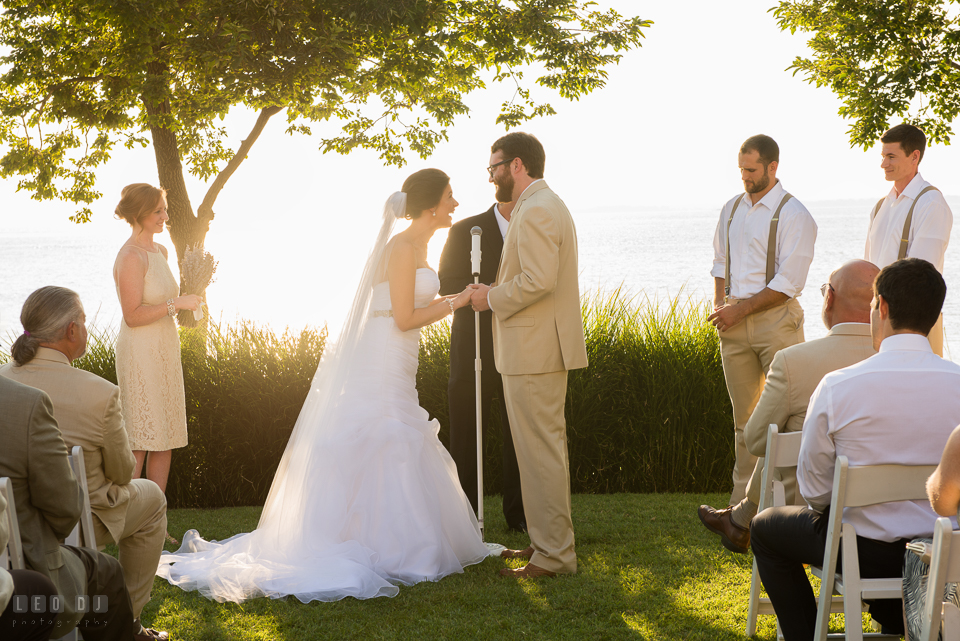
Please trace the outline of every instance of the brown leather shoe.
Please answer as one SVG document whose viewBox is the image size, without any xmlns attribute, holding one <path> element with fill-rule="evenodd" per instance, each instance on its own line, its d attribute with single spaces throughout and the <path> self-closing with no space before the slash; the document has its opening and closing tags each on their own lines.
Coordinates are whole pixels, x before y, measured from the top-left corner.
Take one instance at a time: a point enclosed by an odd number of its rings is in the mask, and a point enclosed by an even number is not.
<svg viewBox="0 0 960 641">
<path fill-rule="evenodd" d="M 510 559 L 520 558 L 529 559 L 532 557 L 534 550 L 531 545 L 522 550 L 517 550 L 505 549 L 500 553 L 501 558 Z"/>
<path fill-rule="evenodd" d="M 721 543 L 730 551 L 744 555 L 749 550 L 750 536 L 749 529 L 745 529 L 733 522 L 730 507 L 718 511 L 707 505 L 701 505 L 698 510 L 698 516 L 705 527 L 711 531 L 721 536 Z"/>
<path fill-rule="evenodd" d="M 558 574 L 545 569 L 528 562 L 527 566 L 518 569 L 506 568 L 500 570 L 499 573 L 501 576 L 518 578 L 528 578 L 554 577 Z"/>
<path fill-rule="evenodd" d="M 165 631 L 160 631 L 142 626 L 139 619 L 134 621 L 134 629 L 139 631 L 134 634 L 134 641 L 168 641 L 169 637 L 168 633 Z"/>
</svg>

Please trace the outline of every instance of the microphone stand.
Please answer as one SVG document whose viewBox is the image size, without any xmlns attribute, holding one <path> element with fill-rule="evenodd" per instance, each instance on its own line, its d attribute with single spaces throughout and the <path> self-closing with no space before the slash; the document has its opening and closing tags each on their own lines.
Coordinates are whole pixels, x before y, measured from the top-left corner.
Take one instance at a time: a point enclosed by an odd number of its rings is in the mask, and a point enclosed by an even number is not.
<svg viewBox="0 0 960 641">
<path fill-rule="evenodd" d="M 483 500 L 484 496 L 483 479 L 483 455 L 481 378 L 482 368 L 480 346 L 480 313 L 475 311 L 475 348 L 476 352 L 475 365 L 476 403 L 477 457 L 477 499 L 478 523 L 482 541 L 484 538 L 484 529 Z M 472 239 L 471 254 L 472 273 L 474 278 L 474 284 L 479 284 L 481 253 L 480 245 L 482 230 L 478 225 L 471 228 Z"/>
</svg>

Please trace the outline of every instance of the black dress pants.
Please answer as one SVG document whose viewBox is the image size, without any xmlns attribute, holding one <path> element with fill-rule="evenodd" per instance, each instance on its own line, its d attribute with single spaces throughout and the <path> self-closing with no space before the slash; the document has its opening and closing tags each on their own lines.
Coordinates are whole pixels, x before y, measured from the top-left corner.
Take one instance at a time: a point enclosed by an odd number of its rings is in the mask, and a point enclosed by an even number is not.
<svg viewBox="0 0 960 641">
<path fill-rule="evenodd" d="M 476 393 L 474 373 L 472 369 L 468 375 L 456 375 L 453 371 L 448 384 L 448 391 L 450 418 L 450 453 L 456 464 L 460 483 L 475 512 L 477 511 L 476 418 Z M 482 407 L 485 426 L 491 423 L 489 418 L 494 399 L 498 401 L 500 410 L 502 443 L 503 511 L 508 527 L 517 528 L 526 523 L 521 493 L 520 474 L 505 403 L 501 376 L 494 370 L 492 358 L 485 361 L 481 379 Z"/>
<path fill-rule="evenodd" d="M 43 597 L 45 603 L 49 603 L 51 597 L 57 593 L 55 585 L 43 574 L 30 570 L 10 570 L 14 585 L 13 596 L 0 616 L 0 639 L 7 641 L 44 641 L 50 637 L 54 629 L 55 616 L 44 612 L 30 612 L 29 605 L 38 596 Z M 26 612 L 15 613 L 15 599 L 25 598 L 28 605 Z"/>
<path fill-rule="evenodd" d="M 111 556 L 88 548 L 68 546 L 63 546 L 63 553 L 72 553 L 79 557 L 85 566 L 87 581 L 87 595 L 91 597 L 106 597 L 106 612 L 95 612 L 92 603 L 90 609 L 77 625 L 77 629 L 86 641 L 130 641 L 135 634 L 132 604 L 124 582 L 123 572 L 118 560 Z"/>
<path fill-rule="evenodd" d="M 761 580 L 771 600 L 786 641 L 809 641 L 815 634 L 817 601 L 802 564 L 818 566 L 823 562 L 828 524 L 829 507 L 821 514 L 806 507 L 788 506 L 768 509 L 757 515 L 751 523 L 751 543 Z M 878 541 L 857 536 L 860 573 L 863 578 L 901 577 L 907 538 L 889 542 Z M 871 616 L 884 627 L 885 632 L 904 634 L 902 600 L 868 600 Z"/>
</svg>

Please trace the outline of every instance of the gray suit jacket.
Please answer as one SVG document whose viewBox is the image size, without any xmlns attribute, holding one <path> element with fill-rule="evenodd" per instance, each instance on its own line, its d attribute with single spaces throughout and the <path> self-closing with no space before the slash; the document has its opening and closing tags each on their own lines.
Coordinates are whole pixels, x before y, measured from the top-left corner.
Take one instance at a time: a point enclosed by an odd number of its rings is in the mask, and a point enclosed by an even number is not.
<svg viewBox="0 0 960 641">
<path fill-rule="evenodd" d="M 71 630 L 83 615 L 75 611 L 76 595 L 85 593 L 87 581 L 85 567 L 79 557 L 63 549 L 59 542 L 69 534 L 78 521 L 82 508 L 80 488 L 69 462 L 67 449 L 53 415 L 52 404 L 47 394 L 34 388 L 0 377 L 0 463 L 0 476 L 10 477 L 15 499 L 16 509 L 26 566 L 45 575 L 52 581 L 63 598 L 65 611 L 58 616 L 58 632 Z"/>
</svg>

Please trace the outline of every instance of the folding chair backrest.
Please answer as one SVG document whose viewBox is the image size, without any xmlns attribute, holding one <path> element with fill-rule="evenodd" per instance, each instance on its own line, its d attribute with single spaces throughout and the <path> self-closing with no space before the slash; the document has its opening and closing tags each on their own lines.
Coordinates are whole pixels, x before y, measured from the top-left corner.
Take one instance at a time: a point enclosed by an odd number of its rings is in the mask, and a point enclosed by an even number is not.
<svg viewBox="0 0 960 641">
<path fill-rule="evenodd" d="M 88 485 L 86 476 L 83 452 L 81 446 L 75 446 L 71 449 L 70 462 L 79 485 L 82 496 L 83 507 L 79 521 L 65 541 L 67 545 L 80 546 L 97 549 L 93 525 L 93 519 L 90 505 Z"/>
<path fill-rule="evenodd" d="M 908 466 L 902 465 L 878 465 L 848 468 L 844 503 L 845 507 L 861 507 L 890 502 L 912 500 L 927 500 L 926 489 L 926 482 L 937 466 L 931 465 Z"/>
<path fill-rule="evenodd" d="M 943 621 L 943 639 L 948 641 L 960 637 L 960 613 L 952 603 L 944 603 L 943 598 L 945 584 L 949 582 L 960 583 L 960 532 L 953 531 L 951 521 L 946 518 L 940 518 L 935 522 L 933 545 L 923 613 L 923 630 L 919 641 L 936 641 Z"/>
<path fill-rule="evenodd" d="M 0 477 L 0 490 L 7 504 L 5 515 L 7 522 L 9 536 L 7 544 L 0 552 L 0 567 L 12 569 L 26 569 L 24 559 L 21 541 L 11 480 L 7 477 Z"/>
<path fill-rule="evenodd" d="M 767 446 L 762 477 L 762 489 L 759 510 L 785 504 L 782 483 L 772 479 L 777 467 L 794 467 L 798 464 L 802 432 L 792 432 L 780 433 L 776 424 L 768 425 Z"/>
<path fill-rule="evenodd" d="M 820 587 L 817 627 L 815 641 L 825 641 L 827 634 L 827 626 L 836 578 L 834 570 L 837 566 L 842 532 L 856 533 L 852 526 L 842 524 L 843 509 L 847 507 L 863 507 L 883 503 L 910 500 L 926 500 L 926 481 L 936 468 L 936 465 L 907 466 L 903 465 L 849 466 L 847 456 L 837 456 Z M 858 567 L 855 535 L 844 541 L 844 567 Z M 860 596 L 844 592 L 845 613 L 853 612 L 852 600 L 856 600 L 856 611 L 860 611 Z M 859 638 L 859 618 L 848 617 L 852 623 L 846 633 L 848 638 Z M 844 581 L 859 586 L 864 582 L 858 576 L 845 578 L 851 581 Z"/>
</svg>

